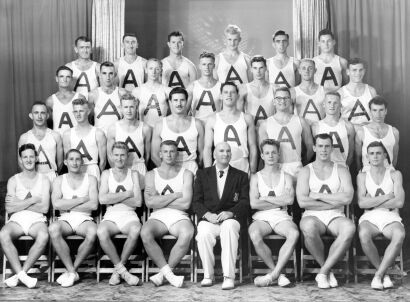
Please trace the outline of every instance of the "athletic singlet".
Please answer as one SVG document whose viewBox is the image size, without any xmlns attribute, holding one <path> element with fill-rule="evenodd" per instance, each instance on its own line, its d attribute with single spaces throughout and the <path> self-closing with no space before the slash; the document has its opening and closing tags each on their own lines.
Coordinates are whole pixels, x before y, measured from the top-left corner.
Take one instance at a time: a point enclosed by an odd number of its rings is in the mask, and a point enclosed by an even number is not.
<svg viewBox="0 0 410 302">
<path fill-rule="evenodd" d="M 88 93 L 93 90 L 99 86 L 96 72 L 97 62 L 93 62 L 90 67 L 86 70 L 82 71 L 76 66 L 75 61 L 72 61 L 70 67 L 73 71 L 73 78 L 76 79 L 75 85 L 73 90 L 83 95 L 88 99 Z"/>
<path fill-rule="evenodd" d="M 61 186 L 62 198 L 65 199 L 69 199 L 80 198 L 88 196 L 89 188 L 89 176 L 86 172 L 85 174 L 81 184 L 77 189 L 70 188 L 72 187 L 68 184 L 67 178 L 67 174 L 63 174 L 62 182 Z M 70 210 L 66 210 L 68 211 L 63 211 L 66 212 L 70 212 Z M 73 212 L 77 212 L 79 211 L 73 210 Z M 83 212 L 85 211 L 80 211 Z"/>
<path fill-rule="evenodd" d="M 247 74 L 248 66 L 246 62 L 244 53 L 240 52 L 234 64 L 229 64 L 221 52 L 219 55 L 219 61 L 217 69 L 217 73 L 219 81 L 223 83 L 228 81 L 233 82 L 237 85 L 245 83 L 248 83 L 248 79 Z"/>
<path fill-rule="evenodd" d="M 65 131 L 77 125 L 77 122 L 73 113 L 73 109 L 72 100 L 77 99 L 79 94 L 76 92 L 71 100 L 67 104 L 63 104 L 57 97 L 56 94 L 52 94 L 53 104 L 52 111 L 53 111 L 52 115 L 53 123 L 53 130 L 58 132 L 62 136 Z"/>
<path fill-rule="evenodd" d="M 161 195 L 165 195 L 173 193 L 182 192 L 183 192 L 184 176 L 184 174 L 185 168 L 181 168 L 177 175 L 175 177 L 168 179 L 164 179 L 159 175 L 158 168 L 153 168 L 154 174 L 154 180 L 155 190 Z"/>
<path fill-rule="evenodd" d="M 143 127 L 144 123 L 140 121 L 137 127 L 133 132 L 127 132 L 120 126 L 119 122 L 115 122 L 115 141 L 121 141 L 126 143 L 129 150 L 128 157 L 126 165 L 129 169 L 137 163 L 145 163 L 144 156 L 144 146 Z"/>
<path fill-rule="evenodd" d="M 306 121 L 310 124 L 323 118 L 325 114 L 323 106 L 323 102 L 325 98 L 325 92 L 323 86 L 318 86 L 317 90 L 313 95 L 309 95 L 304 92 L 298 85 L 295 89 L 295 97 L 296 105 L 295 107 L 298 115 L 306 119 Z"/>
<path fill-rule="evenodd" d="M 138 98 L 140 102 L 139 106 L 139 110 L 140 120 L 148 124 L 149 126 L 154 127 L 157 122 L 163 117 L 167 116 L 168 104 L 167 99 L 168 99 L 166 90 L 164 85 L 160 85 L 159 88 L 155 91 L 150 90 L 145 84 L 140 87 L 140 94 Z"/>
<path fill-rule="evenodd" d="M 27 189 L 24 185 L 22 179 L 20 179 L 20 173 L 15 175 L 16 184 L 15 191 L 16 197 L 21 200 L 24 200 L 29 198 L 33 196 L 42 196 L 43 180 L 43 175 L 41 174 L 37 174 L 37 179 L 32 187 L 33 188 Z"/>
<path fill-rule="evenodd" d="M 119 87 L 124 88 L 130 92 L 136 87 L 140 87 L 144 83 L 145 65 L 145 61 L 142 57 L 138 56 L 131 64 L 125 61 L 124 57 L 120 57 L 118 61 L 118 69 Z"/>
<path fill-rule="evenodd" d="M 345 121 L 341 118 L 335 126 L 331 126 L 324 122 L 323 120 L 318 122 L 317 134 L 328 133 L 332 138 L 333 149 L 331 155 L 331 160 L 346 167 L 346 161 L 348 156 L 349 150 L 349 146 L 348 135 Z"/>
<path fill-rule="evenodd" d="M 341 87 L 342 83 L 342 67 L 340 63 L 340 58 L 338 55 L 334 55 L 333 59 L 328 63 L 324 63 L 320 56 L 313 57 L 317 71 L 314 75 L 314 82 L 324 87 L 326 92 L 335 91 Z"/>
<path fill-rule="evenodd" d="M 345 86 L 341 87 L 342 93 L 342 97 L 341 101 L 342 107 L 341 112 L 341 116 L 356 125 L 361 125 L 370 121 L 371 119 L 370 114 L 369 103 L 372 98 L 372 96 L 370 92 L 369 85 L 365 84 L 364 92 L 361 96 L 357 97 L 353 96 Z"/>
<path fill-rule="evenodd" d="M 96 101 L 94 111 L 94 115 L 95 127 L 102 129 L 106 134 L 108 129 L 112 124 L 121 119 L 120 111 L 119 109 L 121 105 L 120 102 L 119 89 L 120 88 L 116 87 L 111 94 L 105 93 L 101 87 L 97 87 L 98 94 L 98 98 Z"/>
<path fill-rule="evenodd" d="M 98 164 L 98 148 L 96 138 L 96 127 L 92 127 L 86 136 L 82 137 L 78 136 L 74 128 L 70 129 L 70 140 L 71 144 L 70 148 L 74 148 L 80 151 L 82 155 L 84 161 L 84 165 Z"/>
<path fill-rule="evenodd" d="M 57 145 L 55 140 L 51 132 L 51 129 L 47 128 L 45 136 L 40 140 L 37 139 L 32 130 L 27 131 L 27 143 L 33 143 L 37 151 L 37 161 L 36 163 L 37 171 L 41 173 L 46 173 L 53 170 L 57 171 L 56 157 Z"/>
<path fill-rule="evenodd" d="M 380 195 L 385 195 L 393 192 L 394 188 L 394 184 L 392 179 L 391 176 L 391 170 L 389 169 L 385 169 L 385 171 L 382 182 L 378 185 L 374 182 L 374 181 L 369 169 L 366 173 L 365 184 L 365 186 L 368 194 L 372 197 L 376 197 Z"/>
<path fill-rule="evenodd" d="M 280 87 L 286 87 L 290 88 L 295 86 L 295 76 L 294 63 L 294 59 L 293 57 L 289 57 L 289 59 L 287 63 L 284 67 L 278 69 L 274 63 L 274 59 L 273 57 L 266 60 L 269 77 L 269 82 Z"/>
<path fill-rule="evenodd" d="M 246 98 L 246 103 L 245 112 L 250 114 L 253 118 L 256 126 L 259 126 L 260 121 L 264 120 L 271 116 L 275 113 L 274 102 L 273 88 L 270 84 L 268 90 L 265 96 L 261 98 L 256 97 L 253 93 L 249 83 L 246 84 L 247 95 Z"/>
<path fill-rule="evenodd" d="M 168 140 L 172 140 L 176 142 L 178 146 L 178 155 L 176 161 L 180 163 L 187 161 L 195 160 L 197 156 L 197 146 L 198 132 L 196 126 L 195 118 L 191 116 L 191 121 L 190 125 L 187 130 L 177 133 L 171 130 L 168 126 L 166 117 L 163 120 L 162 125 L 162 129 L 160 135 L 162 141 Z"/>
<path fill-rule="evenodd" d="M 163 66 L 162 73 L 162 84 L 168 87 L 181 87 L 186 88 L 191 80 L 189 77 L 189 62 L 193 64 L 189 59 L 184 57 L 181 63 L 177 69 L 173 68 L 165 57 L 162 61 Z"/>
<path fill-rule="evenodd" d="M 258 188 L 259 194 L 261 197 L 272 196 L 279 196 L 283 195 L 285 188 L 285 177 L 284 172 L 285 171 L 281 170 L 278 184 L 275 186 L 269 187 L 265 182 L 260 171 L 258 173 L 257 171 L 258 183 Z"/>
<path fill-rule="evenodd" d="M 279 124 L 273 116 L 268 118 L 266 121 L 266 130 L 268 138 L 277 140 L 280 144 L 280 163 L 301 162 L 301 151 L 302 131 L 302 127 L 301 122 L 299 116 L 292 115 L 288 123 L 284 125 Z"/>
<path fill-rule="evenodd" d="M 218 81 L 212 88 L 205 88 L 200 84 L 198 80 L 193 82 L 193 85 L 191 109 L 193 116 L 205 122 L 212 114 L 221 110 L 220 92 L 221 82 Z"/>
<path fill-rule="evenodd" d="M 227 124 L 221 118 L 219 113 L 215 113 L 214 138 L 214 146 L 221 142 L 226 142 L 230 145 L 231 149 L 231 160 L 234 161 L 244 158 L 248 158 L 249 153 L 248 149 L 247 126 L 243 112 L 241 112 L 239 118 L 235 122 Z"/>
<path fill-rule="evenodd" d="M 109 193 L 115 193 L 127 191 L 133 191 L 133 187 L 134 185 L 131 174 L 131 170 L 127 168 L 127 174 L 124 180 L 119 182 L 116 181 L 111 167 L 109 170 L 108 185 L 108 189 Z M 110 205 L 107 205 L 107 211 L 109 207 L 111 211 L 134 211 L 136 207 L 132 207 L 121 202 L 119 203 L 114 204 Z"/>
<path fill-rule="evenodd" d="M 393 151 L 395 143 L 395 139 L 392 126 L 388 124 L 388 130 L 386 135 L 381 139 L 374 136 L 372 134 L 367 128 L 366 126 L 362 126 L 363 130 L 362 155 L 362 161 L 363 167 L 370 166 L 370 164 L 367 158 L 367 147 L 371 142 L 378 141 L 383 144 L 387 151 L 387 157 L 385 160 L 385 167 L 389 167 L 392 166 L 393 158 Z"/>
</svg>

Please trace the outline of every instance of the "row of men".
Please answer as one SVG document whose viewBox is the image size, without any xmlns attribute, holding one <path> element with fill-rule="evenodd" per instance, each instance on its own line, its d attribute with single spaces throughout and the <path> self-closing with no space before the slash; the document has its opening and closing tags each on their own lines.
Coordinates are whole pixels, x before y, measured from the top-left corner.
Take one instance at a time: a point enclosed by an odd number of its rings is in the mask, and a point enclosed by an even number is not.
<svg viewBox="0 0 410 302">
<path fill-rule="evenodd" d="M 20 281 L 29 287 L 34 287 L 38 281 L 26 273 L 43 252 L 49 238 L 67 270 L 56 281 L 65 287 L 72 286 L 79 278 L 77 269 L 93 247 L 97 237 L 102 248 L 112 261 L 115 270 L 108 283 L 116 286 L 123 278 L 128 284 L 139 285 L 139 279 L 127 271 L 125 265 L 140 235 L 147 254 L 161 270 L 149 279 L 158 287 L 167 279 L 172 286 L 181 287 L 185 277 L 174 275 L 173 270 L 187 252 L 194 234 L 194 227 L 187 211 L 191 208 L 199 220 L 196 237 L 198 251 L 204 268 L 203 286 L 213 286 L 215 258 L 213 250 L 218 236 L 221 242 L 221 260 L 224 278 L 221 289 L 232 289 L 235 285 L 235 265 L 241 228 L 246 228 L 258 254 L 272 272 L 254 279 L 255 286 L 268 286 L 276 282 L 281 286 L 287 286 L 290 282 L 282 271 L 293 252 L 299 237 L 299 230 L 286 208 L 293 204 L 295 196 L 292 176 L 284 171 L 279 164 L 280 142 L 265 138 L 260 146 L 264 168 L 248 179 L 248 174 L 231 166 L 232 149 L 227 142 L 218 143 L 213 153 L 215 165 L 198 171 L 195 180 L 193 173 L 177 164 L 178 148 L 176 141 L 168 140 L 161 142 L 159 156 L 162 164 L 145 175 L 144 203 L 152 212 L 142 226 L 135 211 L 143 202 L 138 174 L 127 167 L 128 148 L 124 142 L 117 142 L 112 146 L 113 168 L 103 171 L 99 188 L 96 178 L 82 171 L 83 157 L 77 149 L 70 149 L 65 156 L 68 173 L 58 176 L 52 185 L 51 198 L 54 210 L 60 210 L 60 215 L 47 229 L 45 213 L 49 212 L 50 182 L 46 176 L 35 171 L 36 151 L 33 144 L 24 144 L 19 149 L 19 158 L 23 171 L 10 178 L 7 186 L 6 211 L 12 214 L 0 233 L 0 243 L 15 274 L 6 280 L 6 286 L 13 287 Z M 321 267 L 315 279 L 319 288 L 338 287 L 338 282 L 331 270 L 349 247 L 356 231 L 355 223 L 345 216 L 345 209 L 351 203 L 354 191 L 348 168 L 331 160 L 332 140 L 330 134 L 317 134 L 314 139 L 315 160 L 301 169 L 297 179 L 296 194 L 298 205 L 305 210 L 299 225 L 304 237 L 305 246 Z M 375 289 L 392 288 L 393 284 L 386 272 L 401 249 L 405 235 L 399 212 L 405 201 L 401 172 L 384 166 L 387 153 L 383 144 L 375 141 L 366 148 L 371 168 L 357 175 L 358 205 L 365 210 L 359 221 L 358 232 L 363 250 L 377 270 L 370 286 Z M 13 240 L 25 234 L 32 236 L 35 241 L 23 266 L 21 266 Z M 273 232 L 287 238 L 279 251 L 278 262 L 274 264 L 270 248 L 264 243 L 263 238 Z M 170 233 L 177 238 L 167 261 L 156 239 Z M 74 233 L 84 237 L 73 263 L 69 246 L 63 237 Z M 381 260 L 372 239 L 382 233 L 390 242 Z M 128 234 L 120 256 L 116 250 L 111 238 L 118 233 Z M 103 219 L 97 227 L 90 213 L 98 208 L 98 201 L 107 208 Z M 321 236 L 327 233 L 336 237 L 326 258 Z M 255 210 L 252 223 L 248 226 L 249 209 Z"/>
</svg>

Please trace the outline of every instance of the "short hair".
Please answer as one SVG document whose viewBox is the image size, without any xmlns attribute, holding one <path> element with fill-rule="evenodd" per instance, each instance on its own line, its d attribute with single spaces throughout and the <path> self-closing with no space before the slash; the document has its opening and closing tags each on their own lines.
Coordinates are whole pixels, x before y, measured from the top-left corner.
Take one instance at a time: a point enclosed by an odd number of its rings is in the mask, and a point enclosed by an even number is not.
<svg viewBox="0 0 410 302">
<path fill-rule="evenodd" d="M 149 62 L 154 62 L 158 63 L 162 70 L 163 63 L 162 65 L 162 61 L 156 58 L 149 58 L 146 63 L 146 65 L 147 67 Z"/>
<path fill-rule="evenodd" d="M 324 29 L 322 29 L 319 33 L 318 38 L 320 41 L 321 36 L 330 35 L 333 40 L 334 40 L 334 35 L 330 29 L 326 28 Z"/>
<path fill-rule="evenodd" d="M 242 31 L 241 30 L 238 26 L 233 24 L 230 24 L 225 28 L 224 33 L 227 34 L 235 34 L 240 36 Z"/>
<path fill-rule="evenodd" d="M 239 93 L 239 89 L 237 85 L 233 82 L 230 81 L 226 82 L 225 82 L 221 84 L 220 91 L 222 93 L 224 87 L 227 86 L 231 86 L 235 87 L 237 93 Z"/>
<path fill-rule="evenodd" d="M 386 99 L 381 96 L 376 96 L 374 97 L 370 100 L 368 105 L 369 107 L 369 109 L 371 109 L 371 105 L 384 105 L 385 109 L 387 109 L 388 105 L 388 103 Z"/>
<path fill-rule="evenodd" d="M 348 67 L 350 67 L 350 65 L 353 65 L 362 64 L 366 70 L 367 67 L 367 65 L 366 61 L 360 58 L 353 58 L 348 60 Z"/>
<path fill-rule="evenodd" d="M 88 42 L 92 43 L 91 42 L 91 39 L 86 36 L 79 36 L 75 41 L 75 46 L 77 46 L 79 41 Z"/>
<path fill-rule="evenodd" d="M 283 91 L 281 92 L 287 92 L 289 95 L 290 97 L 291 95 L 289 88 L 285 86 L 281 86 L 283 87 L 278 87 L 275 91 L 274 95 L 276 96 L 277 92 Z"/>
<path fill-rule="evenodd" d="M 138 41 L 136 34 L 134 33 L 125 33 L 123 36 L 122 40 L 124 43 L 124 39 L 127 37 L 133 37 L 137 39 Z"/>
<path fill-rule="evenodd" d="M 177 149 L 178 149 L 178 145 L 177 145 L 176 141 L 172 140 L 166 140 L 162 141 L 160 145 L 160 149 L 164 146 L 173 146 Z"/>
<path fill-rule="evenodd" d="M 329 91 L 331 92 L 327 92 L 325 95 L 325 97 L 330 96 L 334 96 L 338 97 L 339 101 L 341 98 L 341 96 L 339 92 L 335 91 Z"/>
<path fill-rule="evenodd" d="M 67 160 L 69 155 L 72 153 L 76 153 L 80 155 L 82 161 L 83 161 L 83 157 L 81 152 L 78 149 L 72 148 L 70 149 L 69 149 L 65 155 L 65 159 Z"/>
<path fill-rule="evenodd" d="M 44 102 L 40 101 L 36 101 L 32 104 L 31 109 L 31 111 L 34 107 L 35 106 L 44 106 L 46 109 L 47 111 L 47 106 Z"/>
<path fill-rule="evenodd" d="M 73 74 L 73 70 L 65 65 L 61 65 L 63 66 L 59 66 L 56 71 L 56 76 L 58 76 L 59 72 L 63 70 L 69 71 L 71 74 L 71 75 Z"/>
<path fill-rule="evenodd" d="M 115 71 L 115 67 L 113 63 L 109 61 L 104 61 L 106 62 L 101 63 L 100 67 L 100 71 L 101 71 L 103 67 L 109 67 L 114 68 Z"/>
<path fill-rule="evenodd" d="M 77 98 L 73 100 L 72 103 L 73 107 L 77 105 L 85 105 L 89 106 L 88 101 L 83 98 Z"/>
<path fill-rule="evenodd" d="M 256 62 L 260 62 L 264 63 L 265 68 L 266 66 L 266 59 L 261 55 L 256 55 L 252 57 L 250 63 L 251 67 L 252 65 L 252 64 Z"/>
<path fill-rule="evenodd" d="M 172 36 L 173 37 L 181 37 L 183 42 L 184 40 L 184 36 L 182 32 L 180 31 L 172 31 L 172 32 L 168 34 L 168 42 L 170 42 Z"/>
<path fill-rule="evenodd" d="M 316 145 L 317 139 L 319 139 L 326 140 L 326 139 L 330 140 L 331 145 L 333 143 L 332 136 L 331 138 L 330 134 L 326 133 L 321 133 L 319 134 L 318 134 L 313 137 L 314 145 Z"/>
<path fill-rule="evenodd" d="M 285 31 L 281 30 L 277 30 L 272 36 L 273 43 L 274 42 L 276 37 L 278 36 L 282 36 L 282 35 L 286 36 L 286 37 L 289 41 L 289 36 Z"/>
<path fill-rule="evenodd" d="M 263 152 L 263 149 L 265 145 L 269 145 L 274 146 L 276 147 L 277 151 L 280 151 L 280 144 L 277 140 L 271 139 L 265 139 L 261 142 L 260 147 L 260 151 Z"/>
<path fill-rule="evenodd" d="M 139 103 L 138 99 L 131 93 L 129 92 L 126 93 L 120 96 L 120 103 L 123 104 L 121 103 L 125 100 L 130 100 L 134 101 L 134 102 L 137 106 Z"/>
<path fill-rule="evenodd" d="M 215 63 L 215 54 L 211 52 L 203 51 L 205 52 L 202 52 L 199 56 L 199 60 L 201 60 L 203 58 L 209 58 L 213 60 Z"/>
<path fill-rule="evenodd" d="M 184 94 L 184 95 L 187 101 L 188 97 L 188 94 L 186 90 L 182 87 L 178 86 L 179 87 L 175 87 L 170 91 L 169 96 L 169 100 L 171 100 L 173 95 L 176 94 Z"/>
<path fill-rule="evenodd" d="M 369 150 L 369 148 L 376 147 L 380 147 L 382 148 L 384 153 L 386 154 L 388 153 L 386 148 L 382 142 L 380 141 L 374 141 L 372 142 L 368 145 L 366 149 L 368 154 Z"/>
<path fill-rule="evenodd" d="M 21 157 L 22 152 L 26 150 L 30 150 L 30 149 L 34 151 L 35 155 L 36 156 L 37 156 L 37 152 L 35 147 L 34 144 L 30 143 L 26 143 L 28 144 L 24 144 L 19 147 L 18 152 L 19 156 Z"/>
<path fill-rule="evenodd" d="M 129 151 L 129 149 L 126 143 L 121 141 L 116 141 L 113 145 L 111 149 L 112 152 L 115 149 L 119 149 L 126 150 L 127 155 Z"/>
<path fill-rule="evenodd" d="M 315 61 L 313 59 L 309 58 L 304 58 L 300 60 L 300 62 L 299 66 L 303 63 L 312 63 L 313 66 L 316 67 Z"/>
</svg>

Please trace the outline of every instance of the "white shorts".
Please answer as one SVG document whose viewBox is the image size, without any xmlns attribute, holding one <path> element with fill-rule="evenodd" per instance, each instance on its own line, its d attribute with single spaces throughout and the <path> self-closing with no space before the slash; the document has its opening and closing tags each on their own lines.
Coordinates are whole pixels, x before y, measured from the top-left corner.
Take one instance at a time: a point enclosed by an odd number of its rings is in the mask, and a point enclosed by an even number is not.
<svg viewBox="0 0 410 302">
<path fill-rule="evenodd" d="M 81 212 L 73 211 L 69 211 L 71 212 L 62 213 L 58 219 L 60 221 L 66 221 L 70 226 L 73 230 L 75 233 L 77 229 L 83 222 L 88 221 L 93 221 L 93 218 L 88 214 Z"/>
<path fill-rule="evenodd" d="M 147 219 L 149 220 L 153 219 L 157 220 L 161 222 L 166 226 L 169 231 L 171 227 L 171 226 L 178 222 L 182 220 L 190 220 L 190 219 L 187 213 L 183 211 L 175 209 L 169 208 L 161 208 L 163 209 L 158 209 L 151 213 L 149 218 Z"/>
<path fill-rule="evenodd" d="M 277 209 L 273 209 L 257 211 L 257 212 L 253 214 L 252 218 L 255 220 L 258 220 L 267 222 L 273 230 L 280 223 L 284 221 L 291 220 L 292 220 L 292 217 L 288 214 L 286 210 L 282 210 L 278 208 Z"/>
<path fill-rule="evenodd" d="M 102 221 L 110 221 L 116 224 L 119 229 L 122 233 L 124 233 L 124 229 L 129 223 L 133 222 L 137 222 L 141 225 L 138 215 L 134 212 L 136 211 L 113 211 L 107 210 Z"/>
<path fill-rule="evenodd" d="M 281 163 L 281 169 L 285 172 L 291 175 L 294 183 L 296 182 L 297 178 L 299 172 L 303 166 L 301 162 L 289 162 L 287 163 Z"/>
<path fill-rule="evenodd" d="M 41 213 L 36 212 L 29 210 L 23 210 L 12 214 L 9 219 L 8 222 L 14 222 L 20 225 L 25 235 L 29 235 L 29 230 L 33 224 L 40 222 L 46 223 L 47 219 L 45 215 Z"/>
<path fill-rule="evenodd" d="M 376 209 L 364 211 L 366 212 L 361 216 L 359 220 L 359 224 L 363 222 L 363 221 L 367 221 L 371 223 L 376 226 L 379 230 L 381 233 L 385 227 L 390 224 L 394 222 L 398 222 L 403 225 L 402 220 L 397 211 L 391 211 L 388 209 L 382 208 L 378 208 Z"/>
<path fill-rule="evenodd" d="M 333 209 L 329 209 L 331 210 L 307 210 L 303 213 L 302 218 L 305 217 L 312 216 L 318 218 L 327 228 L 331 221 L 332 221 L 336 218 L 341 217 L 346 217 L 344 213 L 339 210 Z"/>
<path fill-rule="evenodd" d="M 88 174 L 93 176 L 96 177 L 98 182 L 100 182 L 100 170 L 98 165 L 96 164 L 89 164 L 87 165 L 83 165 L 81 171 Z"/>
<path fill-rule="evenodd" d="M 179 162 L 178 165 L 192 172 L 194 176 L 195 176 L 198 169 L 198 166 L 196 161 L 194 160 L 191 160 L 187 161 Z"/>
</svg>

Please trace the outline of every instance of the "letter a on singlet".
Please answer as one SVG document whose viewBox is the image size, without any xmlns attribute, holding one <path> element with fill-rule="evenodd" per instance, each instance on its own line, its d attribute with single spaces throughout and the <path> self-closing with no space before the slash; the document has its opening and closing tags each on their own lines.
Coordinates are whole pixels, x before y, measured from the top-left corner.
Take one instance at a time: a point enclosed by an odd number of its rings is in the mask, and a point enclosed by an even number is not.
<svg viewBox="0 0 410 302">
<path fill-rule="evenodd" d="M 265 109 L 261 106 L 259 106 L 255 115 L 255 119 L 254 120 L 256 126 L 259 120 L 263 120 L 267 119 L 267 115 Z"/>
<path fill-rule="evenodd" d="M 239 81 L 240 84 L 243 84 L 243 82 L 241 78 L 238 73 L 233 66 L 231 66 L 227 74 L 225 82 L 232 82 Z"/>
<path fill-rule="evenodd" d="M 108 99 L 108 100 L 104 106 L 101 111 L 97 116 L 98 120 L 101 116 L 106 115 L 115 115 L 120 121 L 121 117 L 116 107 L 111 100 L 112 99 Z M 112 110 L 108 110 L 109 106 L 111 109 Z"/>
<path fill-rule="evenodd" d="M 274 82 L 275 84 L 282 85 L 287 85 L 285 86 L 289 88 L 291 87 L 290 85 L 281 71 L 280 71 L 277 76 Z"/>
<path fill-rule="evenodd" d="M 161 195 L 165 195 L 167 191 L 170 193 L 174 193 L 174 192 L 171 187 L 167 184 L 164 188 L 162 192 L 161 191 Z"/>
<path fill-rule="evenodd" d="M 278 139 L 277 139 L 279 143 L 290 143 L 293 150 L 296 150 L 296 146 L 292 136 L 289 130 L 285 125 L 284 127 L 282 127 L 278 136 Z"/>
<path fill-rule="evenodd" d="M 32 197 L 31 192 L 28 192 L 24 199 L 24 200 L 28 199 Z"/>
<path fill-rule="evenodd" d="M 380 188 L 379 187 L 376 191 L 375 196 L 376 197 L 381 195 L 385 195 L 384 191 Z"/>
<path fill-rule="evenodd" d="M 152 94 L 149 100 L 148 99 L 147 105 L 145 109 L 143 114 L 146 115 L 147 115 L 148 111 L 152 109 L 156 109 L 158 114 L 158 116 L 162 116 L 158 100 L 156 94 Z"/>
<path fill-rule="evenodd" d="M 212 94 L 209 90 L 203 90 L 203 91 L 199 99 L 198 103 L 196 107 L 196 110 L 199 110 L 200 106 L 211 106 L 213 111 L 215 112 L 216 110 L 215 103 Z M 206 95 L 209 100 L 210 101 L 205 101 L 205 97 Z"/>
<path fill-rule="evenodd" d="M 323 193 L 326 192 L 328 194 L 332 194 L 332 193 L 328 185 L 324 184 L 324 186 L 323 184 L 319 191 L 319 193 Z"/>
<path fill-rule="evenodd" d="M 88 92 L 91 90 L 87 74 L 85 72 L 81 72 L 81 73 L 78 78 L 74 87 L 74 91 L 77 91 L 77 88 L 82 87 L 86 87 Z"/>
<path fill-rule="evenodd" d="M 274 191 L 272 190 L 273 191 L 269 191 L 268 196 L 275 197 L 276 195 Z"/>
<path fill-rule="evenodd" d="M 370 120 L 370 118 L 365 108 L 359 99 L 357 99 L 356 102 L 353 107 L 349 115 L 348 120 L 350 121 L 353 117 L 364 116 L 366 117 L 369 122 Z M 357 110 L 360 109 L 360 111 Z M 356 112 L 357 111 L 359 112 Z"/>
<path fill-rule="evenodd" d="M 91 161 L 92 159 L 91 155 L 89 153 L 83 141 L 84 140 L 80 140 L 79 144 L 78 145 L 75 149 L 76 149 L 81 153 L 82 157 L 83 158 L 87 158 L 88 161 Z"/>
<path fill-rule="evenodd" d="M 333 145 L 331 146 L 334 148 L 339 148 L 341 153 L 343 153 L 345 152 L 341 139 L 339 135 L 336 131 L 333 131 L 329 132 L 329 134 L 332 138 Z"/>
<path fill-rule="evenodd" d="M 338 86 L 338 83 L 334 72 L 332 68 L 328 66 L 329 67 L 325 67 L 322 78 L 320 85 L 323 86 L 324 86 L 325 81 L 331 80 L 332 81 L 333 81 L 334 86 Z"/>
<path fill-rule="evenodd" d="M 168 85 L 168 87 L 175 87 L 179 86 L 183 88 L 185 88 L 185 87 L 181 78 L 178 72 L 174 70 L 171 74 L 170 77 Z"/>
<path fill-rule="evenodd" d="M 232 125 L 228 125 L 225 130 L 224 135 L 224 141 L 227 142 L 231 141 L 236 143 L 239 146 L 237 147 L 241 146 L 241 142 L 240 141 L 239 136 L 236 130 Z M 231 137 L 229 136 L 230 132 L 231 131 L 233 135 L 233 137 Z"/>
<path fill-rule="evenodd" d="M 42 145 L 40 145 L 38 151 L 37 149 L 38 156 L 38 160 L 37 164 L 44 165 L 48 165 L 49 168 L 52 169 L 52 167 L 47 155 L 44 151 Z M 40 160 L 44 158 L 44 161 L 40 161 Z"/>
<path fill-rule="evenodd" d="M 132 69 L 128 69 L 125 76 L 124 77 L 123 81 L 122 88 L 126 88 L 124 87 L 129 84 L 136 86 L 134 87 L 138 87 L 137 81 L 135 77 L 134 73 Z"/>
<path fill-rule="evenodd" d="M 118 185 L 116 189 L 115 193 L 121 192 L 125 192 L 126 190 L 124 186 L 120 185 Z"/>
<path fill-rule="evenodd" d="M 73 128 L 73 125 L 70 117 L 68 112 L 63 112 L 61 116 L 60 121 L 58 125 L 58 128 L 62 128 L 63 125 L 67 125 L 71 128 Z"/>
<path fill-rule="evenodd" d="M 130 153 L 133 152 L 135 152 L 139 158 L 141 158 L 141 154 L 139 150 L 132 139 L 128 136 L 124 143 L 126 144 L 128 148 Z"/>
<path fill-rule="evenodd" d="M 304 111 L 302 117 L 305 118 L 307 114 L 316 114 L 319 120 L 321 119 L 320 113 L 315 104 L 313 100 L 311 99 L 309 99 Z M 310 108 L 311 107 L 313 108 Z"/>
<path fill-rule="evenodd" d="M 191 153 L 189 149 L 183 136 L 178 136 L 176 140 L 176 145 L 177 143 L 178 149 L 177 147 L 178 152 L 185 152 L 189 155 L 191 155 Z M 181 147 L 180 148 L 180 143 L 183 146 Z"/>
</svg>

